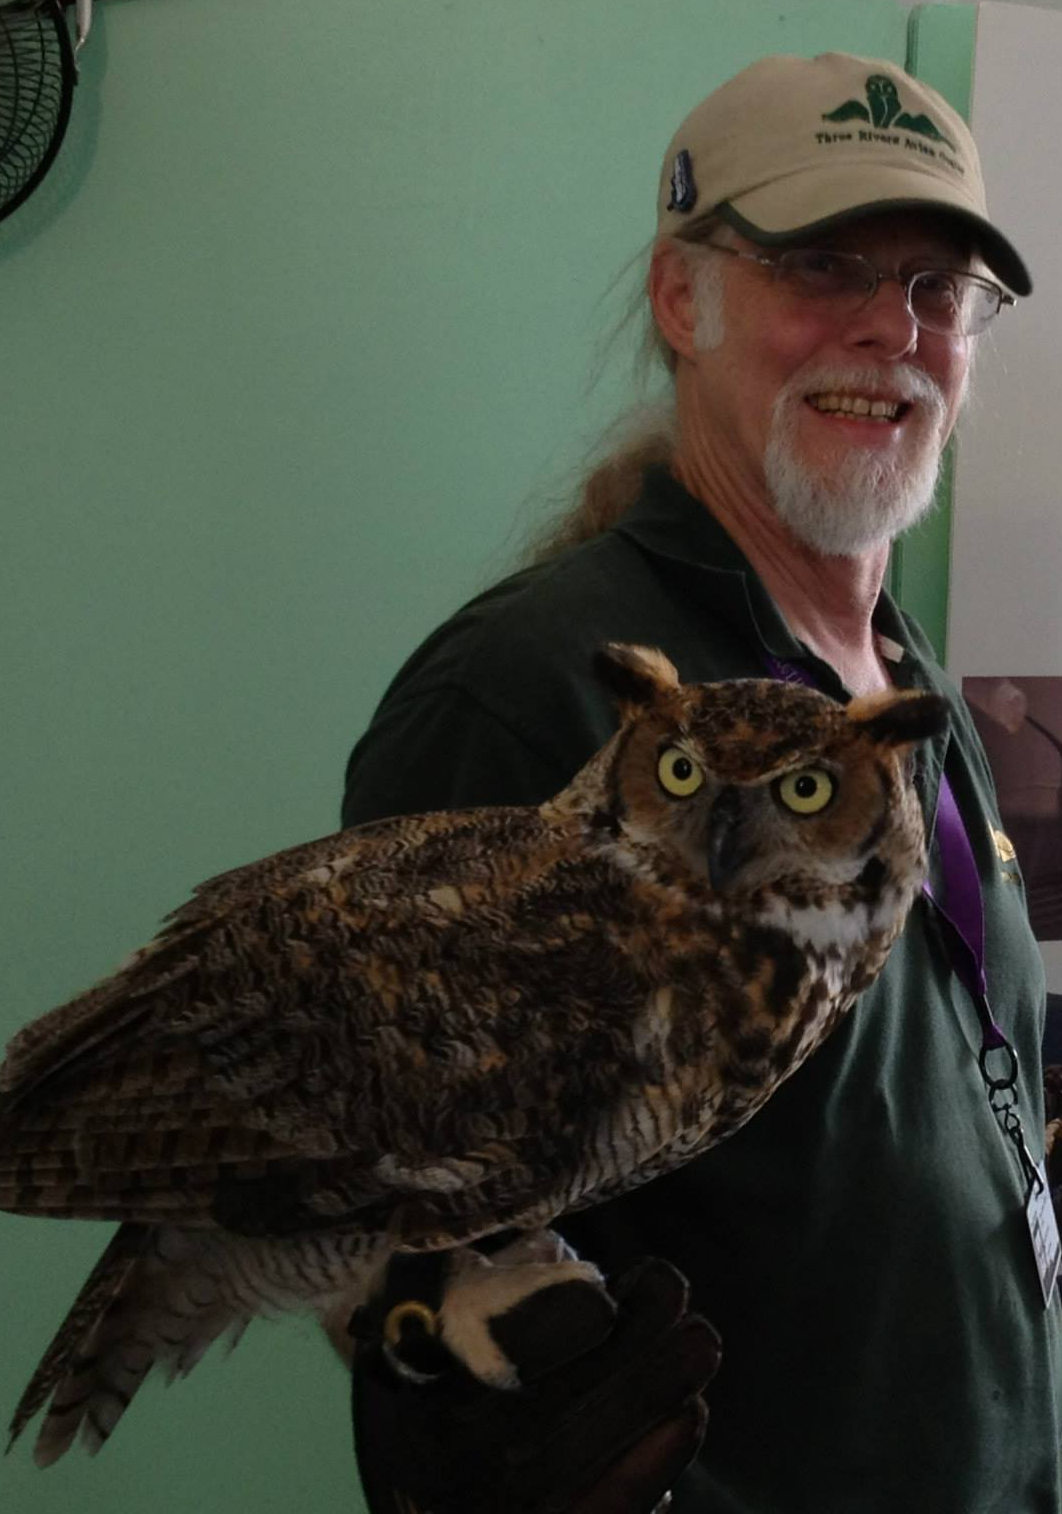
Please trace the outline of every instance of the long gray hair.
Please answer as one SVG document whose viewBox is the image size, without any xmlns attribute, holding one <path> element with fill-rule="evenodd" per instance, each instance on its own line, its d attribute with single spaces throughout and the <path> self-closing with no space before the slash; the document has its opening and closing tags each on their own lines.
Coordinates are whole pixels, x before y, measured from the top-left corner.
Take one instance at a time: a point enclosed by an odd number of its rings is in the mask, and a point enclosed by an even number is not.
<svg viewBox="0 0 1062 1514">
<path fill-rule="evenodd" d="M 654 243 L 633 261 L 641 266 L 641 281 L 606 346 L 610 348 L 622 332 L 637 324 L 643 327 L 635 358 L 635 376 L 644 395 L 663 370 L 666 387 L 661 397 L 640 400 L 607 428 L 590 454 L 584 474 L 576 485 L 574 502 L 570 498 L 531 535 L 524 558 L 525 565 L 541 563 L 604 532 L 632 506 L 637 499 L 646 467 L 671 463 L 678 441 L 673 379 L 677 359 L 656 324 L 647 291 L 648 266 Z M 707 347 L 721 339 L 722 311 L 722 280 L 719 260 L 696 254 L 699 243 L 728 240 L 733 234 L 717 217 L 706 216 L 670 240 L 689 257 L 697 295 L 702 340 Z"/>
</svg>

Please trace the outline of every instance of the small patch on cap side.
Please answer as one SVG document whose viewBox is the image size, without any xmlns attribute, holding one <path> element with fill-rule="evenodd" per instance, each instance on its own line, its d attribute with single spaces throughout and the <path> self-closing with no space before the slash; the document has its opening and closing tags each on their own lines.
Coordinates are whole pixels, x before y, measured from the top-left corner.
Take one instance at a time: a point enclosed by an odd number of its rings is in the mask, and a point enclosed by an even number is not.
<svg viewBox="0 0 1062 1514">
<path fill-rule="evenodd" d="M 685 213 L 693 210 L 697 197 L 697 192 L 693 177 L 691 157 L 687 149 L 682 149 L 676 154 L 670 180 L 671 196 L 666 209 Z"/>
</svg>

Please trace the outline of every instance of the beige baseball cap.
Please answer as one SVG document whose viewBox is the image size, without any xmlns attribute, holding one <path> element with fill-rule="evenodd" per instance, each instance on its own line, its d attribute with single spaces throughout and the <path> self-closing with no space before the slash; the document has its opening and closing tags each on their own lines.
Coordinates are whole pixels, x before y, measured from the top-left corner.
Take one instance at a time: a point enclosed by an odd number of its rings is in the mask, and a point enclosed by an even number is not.
<svg viewBox="0 0 1062 1514">
<path fill-rule="evenodd" d="M 963 226 L 990 269 L 1018 295 L 1029 295 L 1033 282 L 1015 246 L 989 220 L 978 153 L 967 125 L 942 96 L 889 61 L 831 52 L 813 58 L 774 56 L 759 60 L 719 87 L 688 115 L 669 144 L 662 169 L 658 201 L 658 231 L 671 234 L 710 214 L 719 216 L 752 241 L 765 245 L 787 243 L 883 209 L 925 208 L 943 212 Z"/>
</svg>

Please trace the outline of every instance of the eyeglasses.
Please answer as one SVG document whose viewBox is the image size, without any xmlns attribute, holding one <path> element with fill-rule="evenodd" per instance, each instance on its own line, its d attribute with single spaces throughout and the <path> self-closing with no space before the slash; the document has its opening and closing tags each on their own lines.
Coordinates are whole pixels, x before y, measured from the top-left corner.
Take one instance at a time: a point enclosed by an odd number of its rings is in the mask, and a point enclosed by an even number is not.
<svg viewBox="0 0 1062 1514">
<path fill-rule="evenodd" d="M 882 282 L 898 282 L 903 290 L 908 310 L 921 329 L 945 335 L 976 335 L 985 330 L 1003 306 L 1015 306 L 1016 299 L 992 281 L 964 271 L 934 268 L 907 274 L 886 274 L 861 255 L 826 249 L 790 249 L 770 258 L 709 241 L 699 245 L 770 268 L 776 280 L 800 298 L 828 300 L 839 313 L 853 314 L 872 300 Z"/>
</svg>

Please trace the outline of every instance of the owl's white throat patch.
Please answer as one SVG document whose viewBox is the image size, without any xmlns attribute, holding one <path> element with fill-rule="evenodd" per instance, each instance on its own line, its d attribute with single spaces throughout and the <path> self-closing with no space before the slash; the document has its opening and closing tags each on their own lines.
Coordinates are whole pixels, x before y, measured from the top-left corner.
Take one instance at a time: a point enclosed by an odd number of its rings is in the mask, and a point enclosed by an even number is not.
<svg viewBox="0 0 1062 1514">
<path fill-rule="evenodd" d="M 775 898 L 758 913 L 759 923 L 781 929 L 816 952 L 825 953 L 831 950 L 847 953 L 865 942 L 872 929 L 867 906 L 863 904 L 847 905 L 835 899 L 824 906 L 795 907 L 784 898 Z"/>
</svg>

